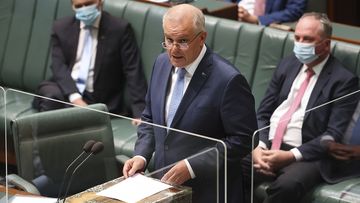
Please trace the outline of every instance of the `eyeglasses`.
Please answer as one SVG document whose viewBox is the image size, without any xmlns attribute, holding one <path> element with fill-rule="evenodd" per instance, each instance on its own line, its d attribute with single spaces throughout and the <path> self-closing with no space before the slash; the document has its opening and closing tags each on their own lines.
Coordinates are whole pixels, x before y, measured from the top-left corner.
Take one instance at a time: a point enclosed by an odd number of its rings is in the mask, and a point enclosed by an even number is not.
<svg viewBox="0 0 360 203">
<path fill-rule="evenodd" d="M 175 45 L 179 48 L 183 50 L 184 50 L 188 49 L 190 44 L 203 32 L 201 30 L 200 32 L 196 34 L 193 38 L 193 39 L 190 40 L 182 39 L 178 42 L 175 41 L 171 39 L 169 39 L 165 37 L 165 41 L 161 43 L 163 48 L 166 49 L 171 49 L 173 45 Z"/>
</svg>

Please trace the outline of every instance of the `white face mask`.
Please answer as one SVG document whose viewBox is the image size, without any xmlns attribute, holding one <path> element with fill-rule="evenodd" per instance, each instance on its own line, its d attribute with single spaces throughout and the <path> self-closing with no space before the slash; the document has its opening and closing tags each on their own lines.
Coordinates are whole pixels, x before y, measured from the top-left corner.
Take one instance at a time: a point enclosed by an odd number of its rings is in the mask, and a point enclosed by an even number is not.
<svg viewBox="0 0 360 203">
<path fill-rule="evenodd" d="M 304 64 L 308 64 L 314 61 L 319 57 L 315 52 L 315 44 L 309 43 L 305 43 L 295 42 L 293 51 L 298 59 L 298 60 Z"/>
<path fill-rule="evenodd" d="M 81 8 L 75 9 L 75 13 L 76 18 L 84 23 L 84 24 L 88 26 L 93 24 L 93 23 L 100 14 L 99 8 L 98 10 L 96 3 L 92 5 L 86 6 Z"/>
</svg>

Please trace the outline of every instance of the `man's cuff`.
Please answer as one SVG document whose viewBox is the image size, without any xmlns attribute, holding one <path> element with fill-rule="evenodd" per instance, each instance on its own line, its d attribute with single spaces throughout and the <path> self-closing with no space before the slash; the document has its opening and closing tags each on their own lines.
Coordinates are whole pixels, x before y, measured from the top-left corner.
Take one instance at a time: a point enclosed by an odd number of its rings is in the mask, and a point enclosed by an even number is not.
<svg viewBox="0 0 360 203">
<path fill-rule="evenodd" d="M 264 149 L 268 149 L 265 143 L 261 141 L 260 140 L 258 146 Z"/>
<path fill-rule="evenodd" d="M 138 157 L 144 160 L 145 163 L 145 167 L 147 165 L 147 161 L 146 158 L 140 155 L 137 155 L 133 157 Z"/>
<path fill-rule="evenodd" d="M 188 170 L 190 174 L 192 179 L 194 179 L 196 177 L 194 172 L 190 164 L 186 158 L 185 161 L 185 162 Z"/>
<path fill-rule="evenodd" d="M 290 150 L 293 154 L 296 160 L 297 161 L 301 161 L 303 158 L 301 152 L 296 148 L 294 148 Z"/>
<path fill-rule="evenodd" d="M 82 97 L 79 93 L 75 92 L 77 93 L 73 93 L 69 95 L 69 100 L 71 103 L 76 100 L 80 98 L 82 98 Z"/>
</svg>

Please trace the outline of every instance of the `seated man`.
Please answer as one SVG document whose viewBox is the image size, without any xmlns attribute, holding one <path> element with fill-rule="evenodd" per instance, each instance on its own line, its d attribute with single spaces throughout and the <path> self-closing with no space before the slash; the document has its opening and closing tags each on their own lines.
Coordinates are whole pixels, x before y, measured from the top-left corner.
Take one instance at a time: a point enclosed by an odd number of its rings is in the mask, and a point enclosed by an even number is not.
<svg viewBox="0 0 360 203">
<path fill-rule="evenodd" d="M 267 26 L 273 23 L 280 23 L 297 21 L 305 11 L 307 3 L 307 0 L 240 0 L 238 6 L 239 6 L 238 11 L 238 17 L 239 21 L 243 21 L 245 22 Z"/>
<path fill-rule="evenodd" d="M 273 181 L 266 190 L 267 196 L 266 202 L 280 203 L 285 202 L 299 202 L 304 195 L 316 185 L 323 181 L 317 162 L 327 153 L 320 146 L 320 141 L 323 135 L 328 135 L 339 141 L 347 126 L 343 123 L 348 123 L 359 99 L 353 97 L 344 99 L 340 102 L 334 102 L 329 105 L 325 105 L 320 108 L 311 109 L 357 90 L 358 86 L 358 78 L 344 67 L 337 59 L 330 54 L 330 50 L 332 27 L 330 22 L 325 14 L 315 13 L 306 13 L 300 18 L 295 30 L 294 55 L 284 58 L 279 64 L 274 74 L 264 97 L 259 107 L 257 115 L 259 128 L 264 130 L 259 131 L 260 144 L 252 153 L 254 164 L 254 180 L 259 183 L 266 179 Z M 244 160 L 247 188 L 249 188 L 251 165 L 251 160 L 249 157 Z M 312 111 L 306 113 L 307 109 Z"/>
<path fill-rule="evenodd" d="M 360 101 L 354 113 L 351 121 L 344 135 L 342 142 L 337 142 L 330 136 L 323 136 L 322 141 L 322 146 L 328 150 L 329 154 L 328 158 L 321 161 L 322 176 L 326 182 L 332 184 L 348 179 L 358 177 L 360 176 Z"/>
<path fill-rule="evenodd" d="M 103 4 L 103 0 L 72 0 L 72 6 L 75 12 L 75 16 L 71 16 L 60 19 L 54 22 L 51 35 L 52 49 L 52 62 L 51 66 L 53 75 L 50 80 L 42 82 L 39 87 L 38 93 L 43 96 L 75 104 L 81 106 L 94 103 L 102 103 L 106 104 L 110 112 L 118 114 L 128 114 L 124 109 L 124 93 L 126 84 L 129 94 L 133 116 L 139 119 L 145 104 L 145 97 L 147 85 L 141 64 L 140 56 L 130 24 L 126 20 L 114 18 L 106 12 L 102 10 Z M 62 108 L 66 106 L 62 104 L 43 99 L 35 99 L 34 106 L 41 111 Z"/>
</svg>

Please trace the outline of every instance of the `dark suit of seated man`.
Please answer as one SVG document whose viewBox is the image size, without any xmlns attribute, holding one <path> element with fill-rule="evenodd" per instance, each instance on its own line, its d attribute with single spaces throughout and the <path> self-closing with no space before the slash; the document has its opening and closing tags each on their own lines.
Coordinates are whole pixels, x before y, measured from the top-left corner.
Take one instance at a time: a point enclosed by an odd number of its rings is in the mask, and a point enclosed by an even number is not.
<svg viewBox="0 0 360 203">
<path fill-rule="evenodd" d="M 175 184 L 184 184 L 193 188 L 193 202 L 205 203 L 218 202 L 224 202 L 224 173 L 223 166 L 227 162 L 227 202 L 241 203 L 243 198 L 242 188 L 241 161 L 251 150 L 252 134 L 257 127 L 253 95 L 246 80 L 236 67 L 212 51 L 205 44 L 207 33 L 205 29 L 205 18 L 200 9 L 188 4 L 182 4 L 170 8 L 163 17 L 164 41 L 162 45 L 168 52 L 159 55 L 154 64 L 150 83 L 146 98 L 146 106 L 141 118 L 143 121 L 202 135 L 209 139 L 195 137 L 164 128 L 150 126 L 143 123 L 138 126 L 138 138 L 135 146 L 134 157 L 126 162 L 123 169 L 123 174 L 128 177 L 139 171 L 143 171 L 154 154 L 154 164 L 156 170 L 175 163 L 163 176 L 157 177 L 168 183 Z M 217 156 L 212 153 L 202 156 L 190 157 L 214 146 L 219 152 L 219 174 L 220 180 L 216 179 L 217 170 L 213 170 L 208 166 L 217 162 Z M 209 142 L 215 139 L 225 142 L 227 153 L 227 160 L 221 159 L 224 149 L 219 142 Z M 217 196 L 217 180 L 219 183 L 218 188 L 219 196 Z M 179 105 L 172 105 L 175 101 Z M 208 181 L 216 178 L 214 182 Z"/>
<path fill-rule="evenodd" d="M 359 102 L 347 129 L 341 142 L 335 141 L 332 137 L 328 136 L 322 136 L 322 146 L 328 150 L 329 156 L 327 159 L 322 160 L 320 166 L 322 171 L 322 176 L 324 180 L 328 183 L 333 184 L 342 181 L 360 176 L 360 102 Z"/>
<path fill-rule="evenodd" d="M 139 119 L 143 110 L 145 105 L 145 96 L 147 86 L 140 59 L 140 54 L 137 47 L 132 28 L 128 22 L 122 19 L 118 19 L 103 11 L 102 12 L 103 0 L 72 0 L 72 5 L 75 12 L 75 16 L 70 16 L 55 21 L 53 25 L 51 37 L 52 49 L 52 62 L 51 67 L 53 75 L 50 80 L 42 82 L 39 87 L 38 93 L 43 96 L 83 106 L 94 103 L 102 103 L 106 104 L 110 112 L 118 114 L 128 114 L 124 108 L 124 99 L 125 85 L 128 92 L 131 105 L 132 116 Z M 66 107 L 65 105 L 47 100 L 43 99 L 35 99 L 34 106 L 42 111 Z"/>
<path fill-rule="evenodd" d="M 327 152 L 319 146 L 322 135 L 328 135 L 339 141 L 356 106 L 357 98 L 351 97 L 346 98 L 339 102 L 335 102 L 315 109 L 311 109 L 352 92 L 358 89 L 358 78 L 350 72 L 337 60 L 330 53 L 331 35 L 332 29 L 330 21 L 325 14 L 313 13 L 307 13 L 300 18 L 295 31 L 294 55 L 284 58 L 279 64 L 274 74 L 258 110 L 257 116 L 259 128 L 265 128 L 259 132 L 260 141 L 258 146 L 252 153 L 255 173 L 254 178 L 257 184 L 265 179 L 273 181 L 266 190 L 267 196 L 264 202 L 282 203 L 299 202 L 304 195 L 316 185 L 322 182 L 321 173 L 317 163 Z M 251 164 L 250 159 L 244 159 L 245 169 L 246 180 L 249 189 Z"/>
</svg>

